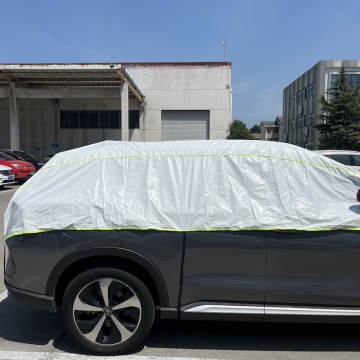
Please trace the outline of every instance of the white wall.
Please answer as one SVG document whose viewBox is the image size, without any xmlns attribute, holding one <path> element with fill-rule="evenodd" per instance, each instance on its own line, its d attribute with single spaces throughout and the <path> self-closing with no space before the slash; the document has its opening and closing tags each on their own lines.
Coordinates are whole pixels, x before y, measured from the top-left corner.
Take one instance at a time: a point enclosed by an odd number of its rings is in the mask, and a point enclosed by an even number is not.
<svg viewBox="0 0 360 360">
<path fill-rule="evenodd" d="M 154 66 L 147 66 L 135 65 L 131 67 L 126 67 L 126 70 L 145 96 L 145 109 L 143 123 L 143 127 L 144 141 L 161 141 L 161 110 L 210 110 L 210 124 L 209 129 L 210 135 L 210 139 L 225 139 L 227 130 L 231 119 L 230 100 L 231 94 L 228 88 L 229 78 L 229 68 L 226 66 L 215 66 L 183 65 L 165 64 L 158 67 Z"/>
</svg>

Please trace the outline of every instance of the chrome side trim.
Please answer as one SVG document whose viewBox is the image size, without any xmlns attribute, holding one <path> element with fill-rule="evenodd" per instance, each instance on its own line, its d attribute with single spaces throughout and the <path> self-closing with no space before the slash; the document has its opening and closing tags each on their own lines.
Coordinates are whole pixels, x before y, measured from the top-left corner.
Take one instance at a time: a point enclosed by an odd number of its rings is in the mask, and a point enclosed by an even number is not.
<svg viewBox="0 0 360 360">
<path fill-rule="evenodd" d="M 184 310 L 187 313 L 195 313 L 222 314 L 220 313 L 229 314 L 251 314 L 274 315 L 321 316 L 360 316 L 360 309 L 327 308 L 308 308 L 304 307 L 264 306 L 250 306 L 243 305 L 239 306 L 235 305 L 212 305 L 200 305 Z"/>
<path fill-rule="evenodd" d="M 265 315 L 293 315 L 316 316 L 360 316 L 360 309 L 354 309 L 322 308 L 286 307 L 279 307 L 265 306 Z"/>
<path fill-rule="evenodd" d="M 235 314 L 264 314 L 264 306 L 244 306 L 224 305 L 201 305 L 191 308 L 187 309 L 183 312 L 198 313 L 213 313 L 220 314 L 218 313 Z"/>
</svg>

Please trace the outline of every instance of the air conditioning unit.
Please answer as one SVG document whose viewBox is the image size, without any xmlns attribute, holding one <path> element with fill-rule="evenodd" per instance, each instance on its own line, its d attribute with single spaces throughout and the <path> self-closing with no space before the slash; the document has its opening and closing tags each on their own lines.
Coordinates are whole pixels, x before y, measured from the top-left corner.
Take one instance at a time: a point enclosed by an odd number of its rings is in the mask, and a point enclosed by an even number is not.
<svg viewBox="0 0 360 360">
<path fill-rule="evenodd" d="M 304 127 L 303 130 L 303 134 L 306 136 L 310 135 L 309 134 L 309 127 Z"/>
</svg>

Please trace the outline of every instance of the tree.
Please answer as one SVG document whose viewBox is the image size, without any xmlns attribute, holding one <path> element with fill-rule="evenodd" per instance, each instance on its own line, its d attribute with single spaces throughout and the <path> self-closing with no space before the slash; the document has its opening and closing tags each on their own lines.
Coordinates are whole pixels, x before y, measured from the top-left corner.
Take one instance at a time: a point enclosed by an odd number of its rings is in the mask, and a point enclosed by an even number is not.
<svg viewBox="0 0 360 360">
<path fill-rule="evenodd" d="M 323 94 L 319 101 L 321 105 L 322 114 L 318 117 L 324 122 L 315 126 L 320 132 L 319 141 L 320 139 L 320 147 L 324 149 L 347 149 L 360 150 L 360 87 L 351 87 L 347 84 L 345 70 L 342 66 L 339 77 L 334 86 L 326 92 L 327 99 Z"/>
<path fill-rule="evenodd" d="M 249 140 L 254 139 L 250 132 L 247 128 L 245 123 L 243 121 L 239 120 L 234 120 L 229 126 L 228 130 L 229 134 L 226 139 L 247 139 Z"/>
<path fill-rule="evenodd" d="M 249 129 L 250 133 L 261 133 L 261 129 L 259 125 L 255 125 L 253 126 Z"/>
</svg>

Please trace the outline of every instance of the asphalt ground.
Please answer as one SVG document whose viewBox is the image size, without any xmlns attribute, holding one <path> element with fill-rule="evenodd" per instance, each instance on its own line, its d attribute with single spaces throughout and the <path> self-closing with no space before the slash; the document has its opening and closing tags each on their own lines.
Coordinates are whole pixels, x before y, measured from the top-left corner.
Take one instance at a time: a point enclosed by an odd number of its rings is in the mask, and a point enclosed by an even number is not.
<svg viewBox="0 0 360 360">
<path fill-rule="evenodd" d="M 0 278 L 0 360 L 76 360 L 80 359 L 93 360 L 111 359 L 132 360 L 184 360 L 195 359 L 288 360 L 337 360 L 360 359 L 360 325 L 328 324 L 287 324 L 219 322 L 173 321 L 156 321 L 153 328 L 143 346 L 127 356 L 107 357 L 90 356 L 84 353 L 69 339 L 64 328 L 60 312 L 55 314 L 48 313 L 25 306 L 19 303 L 7 294 L 3 281 L 3 273 L 1 265 Z M 0 232 L 3 233 L 3 214 L 10 199 L 18 186 L 10 186 L 0 190 Z M 0 244 L 0 264 L 3 264 L 3 240 Z"/>
</svg>

